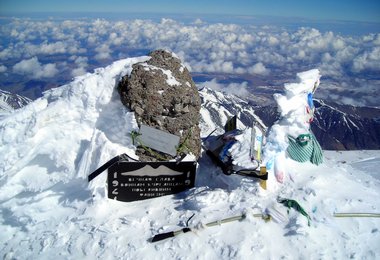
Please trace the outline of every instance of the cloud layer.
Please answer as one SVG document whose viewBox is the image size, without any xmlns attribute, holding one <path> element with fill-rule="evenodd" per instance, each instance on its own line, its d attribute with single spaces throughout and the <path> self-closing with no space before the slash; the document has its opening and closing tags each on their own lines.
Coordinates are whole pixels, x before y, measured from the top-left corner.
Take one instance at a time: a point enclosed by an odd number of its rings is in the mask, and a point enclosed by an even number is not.
<svg viewBox="0 0 380 260">
<path fill-rule="evenodd" d="M 245 81 L 241 83 L 234 83 L 224 84 L 220 82 L 215 78 L 210 81 L 203 82 L 202 85 L 205 87 L 230 94 L 232 94 L 241 97 L 245 97 L 249 94 L 249 90 L 247 88 L 248 84 L 249 83 Z"/>
<path fill-rule="evenodd" d="M 342 101 L 341 96 L 350 95 L 351 99 L 345 99 L 346 103 L 380 106 L 374 96 L 379 94 L 380 80 L 378 76 L 380 72 L 380 34 L 370 34 L 358 37 L 344 36 L 330 32 L 323 33 L 313 28 L 304 28 L 290 29 L 268 26 L 241 25 L 216 23 L 211 25 L 198 19 L 191 23 L 186 24 L 170 19 L 163 19 L 159 22 L 148 20 L 110 21 L 102 19 L 91 20 L 39 21 L 14 19 L 0 28 L 0 36 L 4 40 L 0 47 L 0 70 L 19 74 L 32 78 L 46 78 L 53 77 L 62 69 L 69 77 L 81 75 L 96 65 L 104 66 L 113 60 L 138 54 L 142 55 L 153 49 L 162 48 L 168 49 L 178 54 L 192 72 L 213 73 L 246 74 L 270 78 L 274 77 L 293 80 L 296 72 L 319 67 L 323 76 L 320 95 L 328 95 L 334 93 L 330 98 Z"/>
<path fill-rule="evenodd" d="M 46 78 L 50 78 L 55 76 L 58 72 L 58 71 L 55 64 L 50 63 L 43 65 L 39 62 L 37 57 L 33 57 L 33 58 L 20 61 L 13 66 L 13 72 L 19 74 L 28 76 L 34 79 Z"/>
</svg>

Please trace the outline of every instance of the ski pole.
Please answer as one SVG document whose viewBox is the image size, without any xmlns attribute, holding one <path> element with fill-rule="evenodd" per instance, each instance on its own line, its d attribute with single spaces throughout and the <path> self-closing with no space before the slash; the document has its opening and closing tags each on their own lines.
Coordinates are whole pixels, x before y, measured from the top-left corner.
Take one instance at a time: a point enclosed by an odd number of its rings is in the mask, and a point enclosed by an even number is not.
<svg viewBox="0 0 380 260">
<path fill-rule="evenodd" d="M 334 217 L 341 217 L 339 218 L 346 217 L 375 217 L 379 218 L 380 217 L 380 213 L 334 213 Z"/>
<path fill-rule="evenodd" d="M 151 243 L 156 242 L 167 239 L 173 237 L 174 237 L 182 233 L 186 233 L 194 230 L 190 229 L 192 228 L 186 227 L 178 230 L 165 233 L 158 234 L 154 236 L 150 239 L 147 241 L 153 242 Z M 211 227 L 231 222 L 235 221 L 239 221 L 245 219 L 247 215 L 243 214 L 241 215 L 227 218 L 211 222 L 210 222 L 204 225 L 207 227 Z M 269 221 L 271 218 L 271 216 L 266 214 L 253 214 L 254 217 L 260 217 L 266 221 Z M 187 222 L 191 219 L 194 215 L 190 217 L 190 218 Z"/>
</svg>

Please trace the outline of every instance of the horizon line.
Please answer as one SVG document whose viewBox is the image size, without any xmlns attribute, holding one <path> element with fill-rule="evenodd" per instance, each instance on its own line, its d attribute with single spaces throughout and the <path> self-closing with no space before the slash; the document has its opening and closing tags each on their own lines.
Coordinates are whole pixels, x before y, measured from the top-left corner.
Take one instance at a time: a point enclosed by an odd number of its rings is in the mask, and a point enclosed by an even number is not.
<svg viewBox="0 0 380 260">
<path fill-rule="evenodd" d="M 157 12 L 147 11 L 143 12 L 131 11 L 65 11 L 11 11 L 4 13 L 0 11 L 0 19 L 4 19 L 21 18 L 16 16 L 40 15 L 47 16 L 39 18 L 53 18 L 60 19 L 53 16 L 60 15 L 68 16 L 64 18 L 71 18 L 74 16 L 75 18 L 95 18 L 95 17 L 75 17 L 76 15 L 88 15 L 92 16 L 101 15 L 120 15 L 127 14 L 134 15 L 157 16 L 165 16 L 163 15 L 172 16 L 190 16 L 195 19 L 204 17 L 215 18 L 220 18 L 220 20 L 230 20 L 234 18 L 240 19 L 255 20 L 265 18 L 269 18 L 280 21 L 291 21 L 300 19 L 304 20 L 299 22 L 311 22 L 334 23 L 356 23 L 365 24 L 380 25 L 380 21 L 356 20 L 321 18 L 317 18 L 301 16 L 270 15 L 258 14 L 238 14 L 216 13 L 206 13 L 184 12 Z M 30 17 L 21 17 L 24 18 L 32 18 Z M 105 17 L 96 17 L 97 18 L 105 18 Z M 159 17 L 163 19 L 167 17 Z M 109 18 L 113 17 L 106 17 Z"/>
</svg>

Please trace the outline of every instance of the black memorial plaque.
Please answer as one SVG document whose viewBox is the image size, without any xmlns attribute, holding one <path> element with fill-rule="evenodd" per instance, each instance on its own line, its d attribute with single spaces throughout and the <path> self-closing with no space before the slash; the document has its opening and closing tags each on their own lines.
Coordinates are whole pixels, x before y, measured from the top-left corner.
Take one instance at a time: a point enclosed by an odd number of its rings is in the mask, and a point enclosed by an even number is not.
<svg viewBox="0 0 380 260">
<path fill-rule="evenodd" d="M 158 197 L 178 193 L 188 189 L 194 186 L 196 170 L 196 162 L 132 162 L 122 161 L 114 164 L 108 168 L 108 198 L 127 202 Z"/>
</svg>

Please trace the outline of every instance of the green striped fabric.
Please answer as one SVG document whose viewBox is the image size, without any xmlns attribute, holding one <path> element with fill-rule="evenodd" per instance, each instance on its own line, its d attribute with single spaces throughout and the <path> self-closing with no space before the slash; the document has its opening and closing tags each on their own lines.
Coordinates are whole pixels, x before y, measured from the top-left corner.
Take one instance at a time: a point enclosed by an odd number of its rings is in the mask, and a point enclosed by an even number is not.
<svg viewBox="0 0 380 260">
<path fill-rule="evenodd" d="M 301 138 L 295 138 L 289 135 L 288 137 L 289 143 L 289 145 L 287 149 L 287 153 L 291 159 L 292 159 L 299 162 L 305 162 L 309 161 L 317 165 L 321 164 L 323 161 L 323 155 L 322 150 L 318 142 L 315 137 L 312 133 L 309 134 L 310 140 L 308 141 L 304 141 L 300 142 Z M 301 135 L 303 140 L 304 140 L 305 135 Z"/>
</svg>

